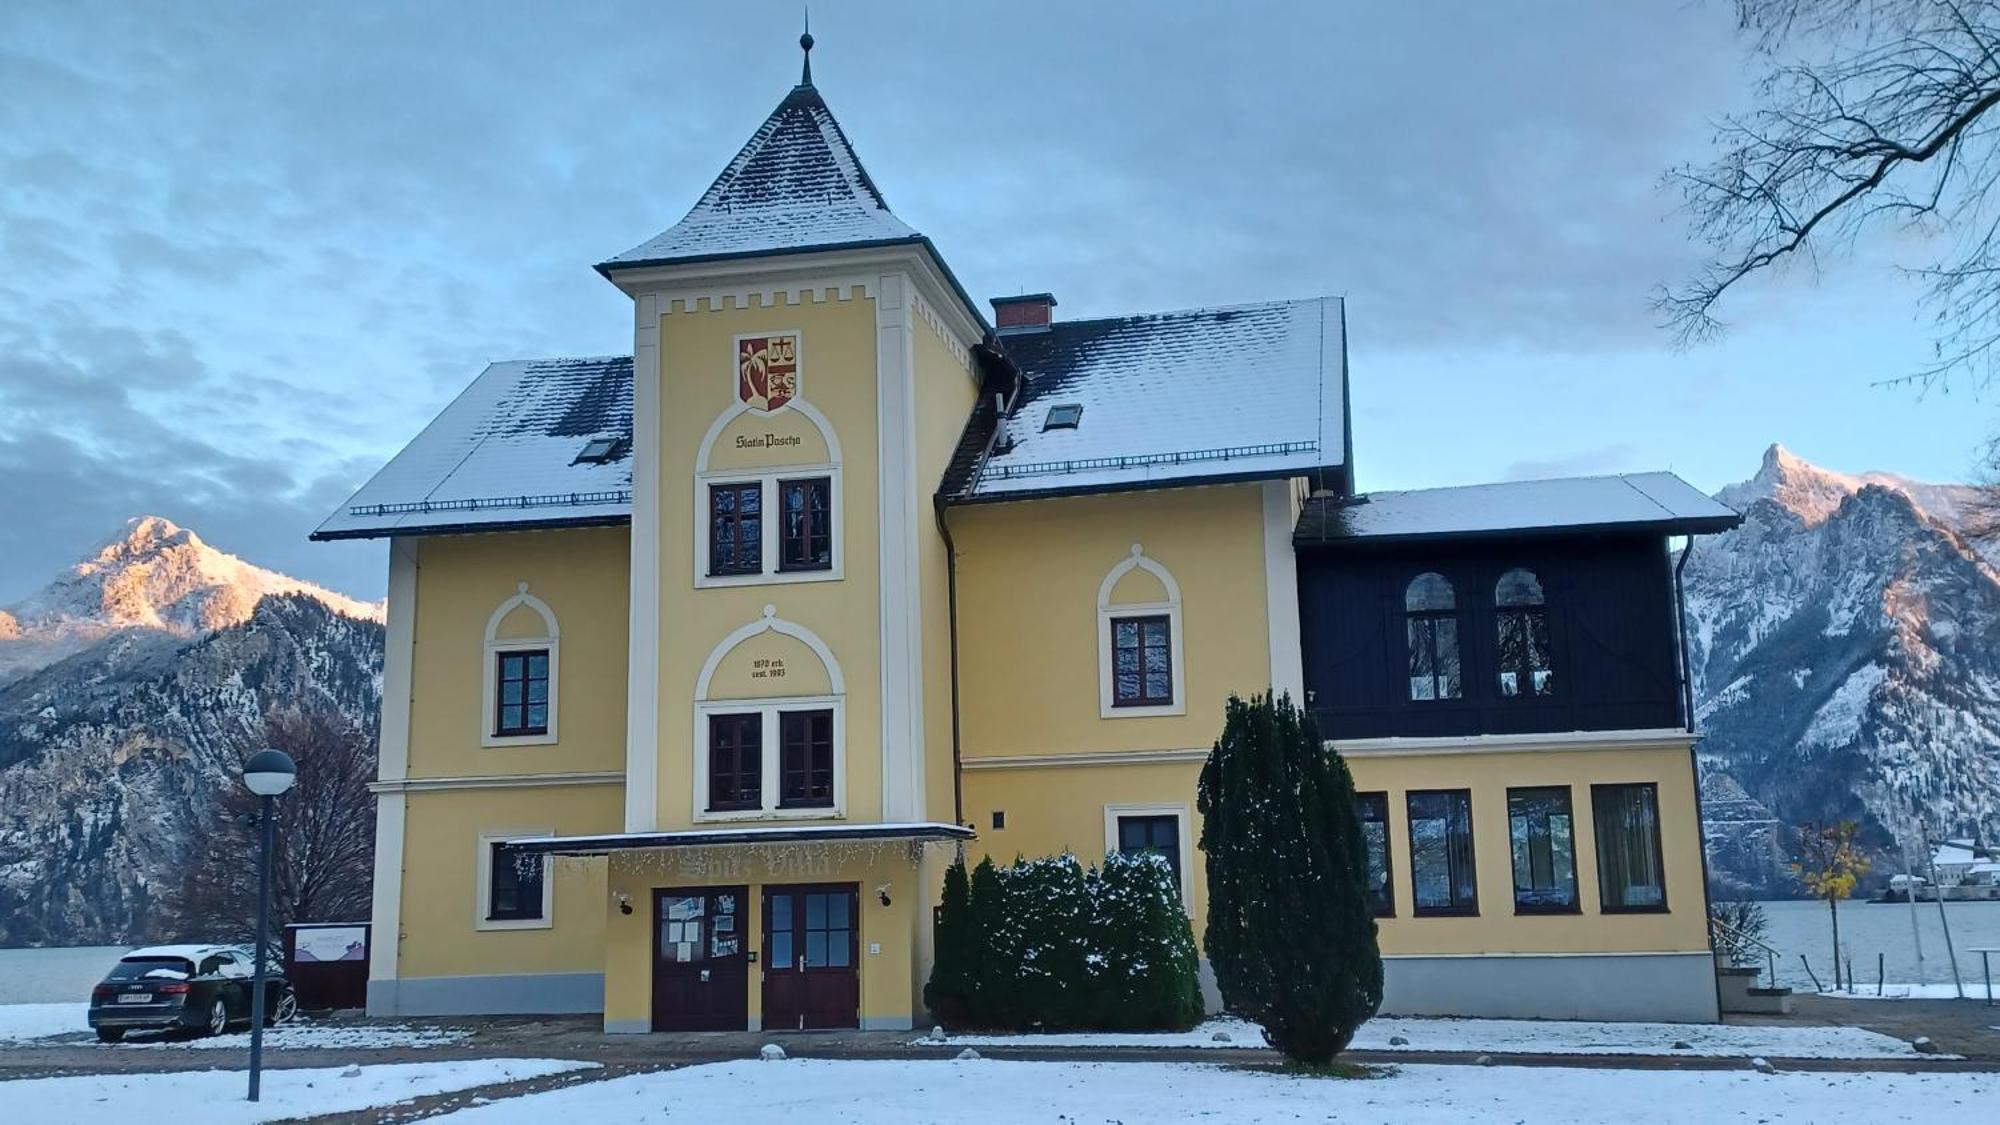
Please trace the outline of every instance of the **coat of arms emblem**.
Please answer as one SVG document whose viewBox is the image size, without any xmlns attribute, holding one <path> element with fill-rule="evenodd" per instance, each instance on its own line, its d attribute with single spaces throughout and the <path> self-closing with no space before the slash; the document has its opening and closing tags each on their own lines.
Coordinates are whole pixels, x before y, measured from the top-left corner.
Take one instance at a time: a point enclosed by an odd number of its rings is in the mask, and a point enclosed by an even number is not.
<svg viewBox="0 0 2000 1125">
<path fill-rule="evenodd" d="M 737 339 L 737 392 L 739 399 L 754 410 L 772 412 L 782 407 L 798 394 L 798 335 L 788 334 L 742 337 Z"/>
</svg>

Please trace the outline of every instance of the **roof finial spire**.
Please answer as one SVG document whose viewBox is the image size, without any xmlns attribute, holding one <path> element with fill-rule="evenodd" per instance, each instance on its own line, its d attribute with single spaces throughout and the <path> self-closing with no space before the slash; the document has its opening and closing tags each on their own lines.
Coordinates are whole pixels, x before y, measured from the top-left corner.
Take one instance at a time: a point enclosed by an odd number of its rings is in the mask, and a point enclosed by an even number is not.
<svg viewBox="0 0 2000 1125">
<path fill-rule="evenodd" d="M 809 6 L 805 11 L 805 29 L 799 40 L 804 56 L 800 86 L 805 87 L 813 86 L 810 65 L 810 52 L 814 44 L 814 39 L 810 32 Z"/>
</svg>

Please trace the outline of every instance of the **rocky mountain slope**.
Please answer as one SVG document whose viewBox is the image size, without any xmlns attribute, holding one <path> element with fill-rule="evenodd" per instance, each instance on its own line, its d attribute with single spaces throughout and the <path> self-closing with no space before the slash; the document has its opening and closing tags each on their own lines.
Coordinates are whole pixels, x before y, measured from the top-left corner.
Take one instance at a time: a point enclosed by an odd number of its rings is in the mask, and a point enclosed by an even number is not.
<svg viewBox="0 0 2000 1125">
<path fill-rule="evenodd" d="M 1975 492 L 1962 486 L 1922 484 L 1886 474 L 1848 475 L 1820 469 L 1773 445 L 1756 476 L 1717 494 L 1746 516 L 1741 529 L 1699 541 L 1687 573 L 1691 662 L 1705 738 L 1701 748 L 1712 874 L 1719 889 L 1788 890 L 1789 828 L 1819 817 L 1861 820 L 1882 875 L 1901 866 L 1901 852 L 1926 831 L 1931 835 L 2000 835 L 2000 572 L 1961 531 Z"/>
<path fill-rule="evenodd" d="M 122 534 L 0 620 L 0 659 L 12 674 L 0 674 L 0 946 L 138 941 L 164 936 L 173 896 L 200 847 L 199 835 L 272 708 L 315 710 L 338 716 L 373 740 L 378 719 L 382 644 L 381 609 L 257 568 L 207 546 L 191 532 L 151 517 L 133 521 Z"/>
</svg>

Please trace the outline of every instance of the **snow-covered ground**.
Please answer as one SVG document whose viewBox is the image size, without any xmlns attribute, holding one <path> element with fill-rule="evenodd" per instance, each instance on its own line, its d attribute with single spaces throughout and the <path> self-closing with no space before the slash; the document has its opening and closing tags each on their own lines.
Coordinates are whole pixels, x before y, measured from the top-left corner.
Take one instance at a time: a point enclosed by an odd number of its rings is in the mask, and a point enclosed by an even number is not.
<svg viewBox="0 0 2000 1125">
<path fill-rule="evenodd" d="M 1524 1121 L 1688 1122 L 1744 1119 L 1762 1122 L 1921 1122 L 1927 1125 L 1986 1119 L 2000 1094 L 2000 1076 L 1989 1074 L 1836 1074 L 1652 1071 L 1440 1066 L 1402 1067 L 1375 1079 L 1317 1079 L 1189 1064 L 790 1060 L 707 1065 L 616 1079 L 464 1109 L 444 1119 L 471 1125 L 584 1121 L 599 1125 L 686 1120 L 729 1121 L 732 1125 L 865 1123 L 888 1125 L 949 1120 L 958 1125 L 1044 1121 L 1085 1125 L 1112 1122 L 1200 1120 L 1211 1125 L 1274 1121 L 1393 1121 L 1407 1123 L 1512 1123 Z"/>
<path fill-rule="evenodd" d="M 0 1004 L 0 1044 L 38 1039 L 75 1032 L 87 1032 L 86 1014 L 87 1005 L 71 1003 Z"/>
<path fill-rule="evenodd" d="M 247 1074 L 241 1070 L 95 1075 L 0 1082 L 0 1097 L 8 1107 L 5 1118 L 12 1125 L 76 1125 L 81 1122 L 199 1122 L 203 1125 L 233 1125 L 390 1106 L 416 1097 L 591 1068 L 597 1064 L 551 1059 L 495 1059 L 447 1062 L 332 1068 L 265 1070 L 259 1103 L 245 1101 Z"/>
<path fill-rule="evenodd" d="M 317 1023 L 301 1021 L 268 1029 L 263 1041 L 269 1049 L 358 1049 L 419 1048 L 454 1044 L 466 1041 L 470 1033 L 459 1029 L 402 1025 Z M 59 1036 L 88 1034 L 87 1005 L 76 1003 L 0 1005 L 0 1044 L 25 1042 Z M 119 1044 L 103 1046 L 107 1050 L 189 1048 L 196 1049 L 248 1049 L 249 1031 L 245 1028 L 224 1036 L 192 1038 L 182 1035 L 135 1031 Z"/>
<path fill-rule="evenodd" d="M 1910 1043 L 1860 1028 L 1469 1019 L 1378 1017 L 1363 1026 L 1350 1046 L 1353 1050 L 1427 1052 L 1659 1055 L 1797 1058 L 1917 1058 Z M 949 1044 L 975 1046 L 1236 1048 L 1265 1046 L 1261 1028 L 1244 1021 L 1218 1018 L 1185 1033 L 1107 1033 L 1024 1035 L 950 1035 Z M 1677 1041 L 1690 1046 L 1677 1050 Z"/>
</svg>

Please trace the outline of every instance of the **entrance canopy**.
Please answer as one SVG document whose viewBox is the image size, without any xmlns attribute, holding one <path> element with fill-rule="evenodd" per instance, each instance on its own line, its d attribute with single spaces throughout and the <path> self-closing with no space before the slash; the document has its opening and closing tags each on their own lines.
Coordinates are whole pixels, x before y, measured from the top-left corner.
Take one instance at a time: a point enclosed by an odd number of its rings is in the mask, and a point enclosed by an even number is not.
<svg viewBox="0 0 2000 1125">
<path fill-rule="evenodd" d="M 908 841 L 914 844 L 974 839 L 976 834 L 963 826 L 938 822 L 859 824 L 846 823 L 817 826 L 755 827 L 624 833 L 558 837 L 542 836 L 517 837 L 498 842 L 519 853 L 573 856 L 597 856 L 638 849 L 727 847 L 731 845 L 822 844 Z"/>
</svg>

